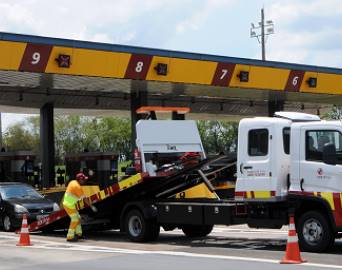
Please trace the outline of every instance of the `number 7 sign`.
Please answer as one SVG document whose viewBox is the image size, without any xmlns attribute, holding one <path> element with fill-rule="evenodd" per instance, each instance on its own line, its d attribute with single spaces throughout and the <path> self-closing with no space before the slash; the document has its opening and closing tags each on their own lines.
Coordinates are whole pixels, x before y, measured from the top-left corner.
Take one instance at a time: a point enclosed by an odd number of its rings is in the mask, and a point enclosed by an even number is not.
<svg viewBox="0 0 342 270">
<path fill-rule="evenodd" d="M 235 66 L 235 64 L 229 63 L 218 63 L 212 82 L 212 85 L 221 86 L 228 86 L 232 76 Z"/>
</svg>

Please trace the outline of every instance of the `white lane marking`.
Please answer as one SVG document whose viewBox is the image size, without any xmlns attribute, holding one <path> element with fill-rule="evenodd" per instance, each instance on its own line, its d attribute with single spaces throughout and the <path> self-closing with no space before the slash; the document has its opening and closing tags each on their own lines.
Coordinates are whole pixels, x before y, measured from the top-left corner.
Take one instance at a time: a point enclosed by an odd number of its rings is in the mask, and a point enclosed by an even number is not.
<svg viewBox="0 0 342 270">
<path fill-rule="evenodd" d="M 109 253 L 132 254 L 139 255 L 146 254 L 157 255 L 174 256 L 189 257 L 198 258 L 217 259 L 230 260 L 243 261 L 265 263 L 279 264 L 279 260 L 269 259 L 265 259 L 249 257 L 231 256 L 219 255 L 199 254 L 186 252 L 168 251 L 157 251 L 137 250 L 129 249 L 111 248 L 94 246 L 82 245 L 72 245 L 65 247 L 66 244 L 62 244 L 53 242 L 54 246 L 40 246 L 36 244 L 25 248 L 37 249 L 56 250 L 71 251 L 92 252 Z M 342 265 L 319 264 L 317 263 L 304 263 L 297 266 L 312 267 L 329 268 L 338 269 L 342 269 Z M 14 246 L 5 244 L 4 246 L 12 247 Z M 44 241 L 47 242 L 51 245 L 51 241 Z M 19 248 L 24 248 L 22 247 L 16 247 Z"/>
<path fill-rule="evenodd" d="M 263 233 L 281 235 L 287 235 L 288 233 L 288 231 L 282 230 L 274 230 L 256 229 L 239 229 L 219 227 L 217 229 L 215 226 L 212 232 L 213 233 L 254 233 Z M 162 230 L 162 232 L 169 233 L 178 233 L 182 234 L 184 233 L 180 230 L 177 229 L 173 231 L 166 231 Z"/>
<path fill-rule="evenodd" d="M 45 240 L 38 240 L 33 242 L 35 245 L 26 247 L 26 248 L 39 249 L 72 251 L 95 252 L 110 253 L 133 254 L 139 255 L 140 254 L 163 255 L 172 256 L 195 257 L 200 258 L 217 259 L 232 260 L 245 261 L 249 261 L 269 263 L 274 263 L 278 264 L 279 260 L 268 259 L 264 259 L 249 257 L 230 256 L 220 255 L 199 254 L 186 252 L 166 251 L 154 251 L 142 250 L 126 249 L 103 247 L 94 246 L 86 245 L 78 245 L 66 243 L 63 243 Z M 319 264 L 317 263 L 304 263 L 297 266 L 301 266 L 318 267 L 325 268 L 342 269 L 342 265 Z M 19 236 L 13 236 L 0 234 L 1 238 L 13 239 L 17 240 Z M 0 245 L 2 246 L 13 247 L 13 245 L 5 244 Z M 44 245 L 40 245 L 38 244 L 46 244 Z M 47 245 L 53 245 L 51 246 L 45 246 Z M 19 248 L 24 248 L 22 247 L 16 247 Z M 68 247 L 64 246 L 68 245 Z"/>
</svg>

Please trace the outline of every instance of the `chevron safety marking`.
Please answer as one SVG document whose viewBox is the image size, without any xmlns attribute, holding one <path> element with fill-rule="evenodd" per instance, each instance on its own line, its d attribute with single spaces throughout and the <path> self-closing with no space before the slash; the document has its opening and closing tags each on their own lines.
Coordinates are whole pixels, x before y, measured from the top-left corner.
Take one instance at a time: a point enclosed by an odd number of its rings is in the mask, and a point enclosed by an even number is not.
<svg viewBox="0 0 342 270">
<path fill-rule="evenodd" d="M 333 200 L 335 208 L 334 215 L 335 221 L 337 226 L 342 226 L 342 193 L 334 193 L 333 196 Z"/>
<path fill-rule="evenodd" d="M 334 198 L 332 197 L 334 197 L 333 193 L 329 192 L 320 192 L 316 194 L 318 195 L 317 196 L 324 198 L 329 204 L 332 210 L 334 211 L 335 209 Z"/>
<path fill-rule="evenodd" d="M 240 199 L 244 198 L 245 199 L 269 199 L 276 196 L 276 192 L 274 191 L 238 191 L 236 192 L 235 193 L 235 197 L 239 198 Z"/>
<path fill-rule="evenodd" d="M 342 227 L 342 193 L 324 192 L 307 192 L 295 191 L 291 191 L 290 194 L 295 194 L 295 195 L 319 197 L 323 199 L 328 202 L 329 205 L 333 214 L 335 220 L 336 226 Z"/>
<path fill-rule="evenodd" d="M 136 174 L 138 175 L 135 175 L 119 182 L 119 185 L 120 189 L 125 189 L 137 184 L 141 182 L 142 178 L 140 174 Z"/>
<path fill-rule="evenodd" d="M 100 199 L 101 200 L 105 199 L 107 197 L 104 191 L 105 190 L 101 190 L 98 194 L 98 196 Z"/>
</svg>

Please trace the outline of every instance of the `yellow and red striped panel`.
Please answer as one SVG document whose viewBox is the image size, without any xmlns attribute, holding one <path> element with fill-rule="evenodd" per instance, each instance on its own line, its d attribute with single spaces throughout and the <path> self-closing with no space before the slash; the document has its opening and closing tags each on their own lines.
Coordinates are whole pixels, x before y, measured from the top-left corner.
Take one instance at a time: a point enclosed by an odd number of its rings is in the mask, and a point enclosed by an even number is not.
<svg viewBox="0 0 342 270">
<path fill-rule="evenodd" d="M 90 196 L 89 197 L 79 201 L 77 204 L 77 209 L 80 210 L 88 206 L 88 200 L 90 200 L 92 204 L 103 200 L 121 191 L 137 184 L 143 181 L 143 175 L 139 173 L 124 180 L 114 184 Z"/>
<path fill-rule="evenodd" d="M 330 192 L 299 192 L 294 191 L 289 193 L 292 194 L 306 196 L 310 196 L 319 197 L 327 201 L 333 213 L 335 220 L 337 226 L 342 226 L 342 193 Z"/>
<path fill-rule="evenodd" d="M 301 70 L 292 70 L 283 68 L 218 62 L 210 61 L 136 54 L 67 47 L 8 41 L 0 41 L 0 70 L 8 70 L 32 72 L 102 77 L 156 81 L 219 86 L 225 87 L 282 91 L 329 94 L 342 94 L 342 75 L 322 72 L 309 72 Z M 63 68 L 58 66 L 56 59 L 60 54 L 71 55 L 71 68 Z M 158 75 L 155 68 L 158 63 L 168 64 L 168 73 L 164 76 Z M 249 71 L 249 82 L 241 82 L 238 75 L 242 71 Z M 316 88 L 310 88 L 307 82 L 309 78 L 317 78 L 317 84 Z"/>
<path fill-rule="evenodd" d="M 243 192 L 236 191 L 235 194 L 235 198 L 244 199 L 268 199 L 272 198 L 276 196 L 276 192 L 274 191 L 241 191 Z"/>
</svg>

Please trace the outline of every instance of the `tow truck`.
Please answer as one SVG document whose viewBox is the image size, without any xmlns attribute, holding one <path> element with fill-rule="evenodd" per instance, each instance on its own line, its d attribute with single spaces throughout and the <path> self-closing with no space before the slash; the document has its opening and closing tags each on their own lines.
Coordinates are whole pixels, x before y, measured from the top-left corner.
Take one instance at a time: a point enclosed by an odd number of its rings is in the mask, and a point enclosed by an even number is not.
<svg viewBox="0 0 342 270">
<path fill-rule="evenodd" d="M 274 117 L 259 117 L 242 119 L 239 124 L 237 157 L 229 159 L 223 155 L 209 160 L 205 154 L 196 124 L 190 120 L 140 120 L 136 126 L 137 136 L 134 175 L 91 196 L 91 200 L 96 203 L 100 214 L 110 220 L 111 228 L 119 228 L 126 233 L 132 241 L 151 241 L 157 239 L 161 226 L 166 230 L 181 228 L 187 237 L 204 237 L 210 233 L 214 225 L 220 224 L 225 225 L 244 224 L 256 228 L 280 228 L 289 223 L 289 215 L 294 215 L 301 248 L 308 251 L 317 252 L 325 251 L 333 245 L 335 239 L 341 236 L 342 228 L 342 184 L 340 180 L 342 173 L 342 125 L 340 121 L 325 121 L 314 115 L 291 112 L 277 112 Z M 229 181 L 236 181 L 234 195 L 223 199 L 218 196 L 212 183 L 224 175 L 232 175 L 226 172 L 233 171 L 236 178 Z M 42 220 L 35 222 L 29 226 L 30 231 L 38 230 L 55 222 L 65 220 L 66 214 L 61 210 Z M 204 183 L 213 196 L 187 197 L 176 195 Z M 78 207 L 82 213 L 87 213 L 87 206 L 84 201 L 80 201 Z"/>
</svg>

